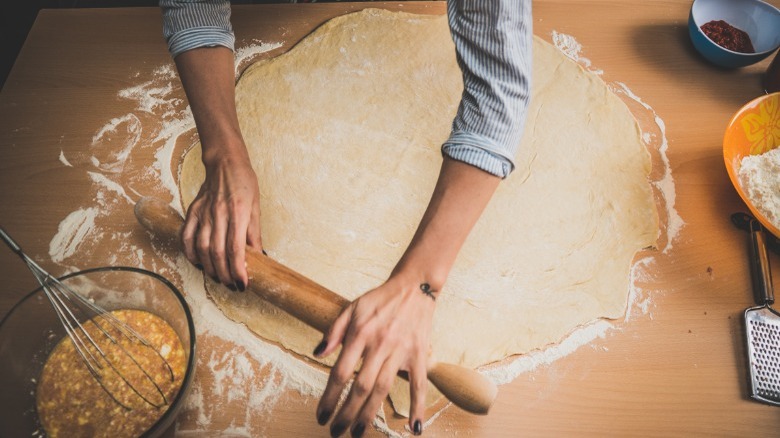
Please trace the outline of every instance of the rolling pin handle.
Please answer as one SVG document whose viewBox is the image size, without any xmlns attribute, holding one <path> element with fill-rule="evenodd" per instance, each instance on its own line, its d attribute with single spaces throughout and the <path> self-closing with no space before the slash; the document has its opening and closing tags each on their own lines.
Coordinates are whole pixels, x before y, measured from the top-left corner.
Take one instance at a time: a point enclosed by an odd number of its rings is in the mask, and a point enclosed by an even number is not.
<svg viewBox="0 0 780 438">
<path fill-rule="evenodd" d="M 482 415 L 487 414 L 497 395 L 497 386 L 490 380 L 475 370 L 452 364 L 438 362 L 429 367 L 427 374 L 429 380 L 443 395 L 457 406 L 471 413 Z"/>
</svg>

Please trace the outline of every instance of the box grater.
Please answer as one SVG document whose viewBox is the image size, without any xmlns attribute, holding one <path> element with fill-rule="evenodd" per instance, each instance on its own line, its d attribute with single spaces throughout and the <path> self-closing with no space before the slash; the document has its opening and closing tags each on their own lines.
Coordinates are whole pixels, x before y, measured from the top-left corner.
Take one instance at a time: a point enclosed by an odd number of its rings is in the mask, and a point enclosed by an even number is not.
<svg viewBox="0 0 780 438">
<path fill-rule="evenodd" d="M 752 398 L 765 403 L 780 406 L 780 314 L 770 306 L 774 303 L 772 279 L 764 238 L 761 226 L 757 220 L 751 218 L 749 225 L 750 235 L 750 256 L 751 274 L 754 297 L 758 306 L 749 308 L 744 313 L 750 381 L 750 394 Z"/>
</svg>

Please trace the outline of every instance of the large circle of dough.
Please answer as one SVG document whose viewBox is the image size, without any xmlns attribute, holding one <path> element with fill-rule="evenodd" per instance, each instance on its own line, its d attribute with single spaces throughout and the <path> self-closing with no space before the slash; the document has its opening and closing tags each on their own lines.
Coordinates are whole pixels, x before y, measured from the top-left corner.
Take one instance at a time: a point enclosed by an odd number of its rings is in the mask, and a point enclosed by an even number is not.
<svg viewBox="0 0 780 438">
<path fill-rule="evenodd" d="M 420 16 L 367 9 L 329 21 L 287 53 L 249 67 L 237 85 L 236 101 L 240 124 L 260 183 L 263 243 L 272 257 L 351 300 L 384 281 L 408 244 L 430 197 L 441 162 L 440 144 L 447 138 L 463 87 L 445 17 Z M 658 231 L 657 212 L 647 177 L 651 165 L 636 122 L 623 102 L 596 76 L 584 70 L 546 42 L 535 37 L 531 102 L 516 169 L 502 184 L 463 247 L 436 308 L 432 344 L 436 359 L 474 367 L 556 343 L 578 326 L 600 318 L 618 318 L 626 311 L 630 264 L 636 251 L 654 244 Z M 322 335 L 250 294 L 237 294 L 209 284 L 209 292 L 225 313 L 261 336 L 308 357 Z M 195 148 L 182 165 L 181 188 L 185 208 L 192 201 L 203 179 L 199 148 Z M 404 413 L 408 408 L 394 396 L 395 408 Z"/>
</svg>

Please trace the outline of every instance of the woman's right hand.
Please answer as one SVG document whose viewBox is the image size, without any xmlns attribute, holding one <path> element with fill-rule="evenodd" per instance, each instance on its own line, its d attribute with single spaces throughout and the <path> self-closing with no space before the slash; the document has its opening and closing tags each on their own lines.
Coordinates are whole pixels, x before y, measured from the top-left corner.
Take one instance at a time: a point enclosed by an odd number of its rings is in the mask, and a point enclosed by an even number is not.
<svg viewBox="0 0 780 438">
<path fill-rule="evenodd" d="M 205 180 L 197 196 L 188 209 L 182 236 L 186 256 L 193 264 L 202 266 L 203 271 L 217 281 L 229 287 L 243 290 L 248 283 L 245 260 L 246 245 L 262 251 L 260 228 L 259 188 L 240 129 L 235 106 L 235 76 L 233 51 L 225 47 L 200 47 L 180 53 L 175 59 L 178 70 L 193 113 L 201 143 L 206 174 Z"/>
<path fill-rule="evenodd" d="M 260 223 L 259 190 L 256 175 L 251 166 L 245 147 L 241 143 L 240 148 L 234 148 L 235 152 L 225 153 L 226 148 L 222 148 L 219 155 L 203 158 L 206 169 L 206 177 L 197 196 L 188 209 L 182 233 L 185 256 L 194 264 L 201 267 L 211 278 L 229 287 L 243 291 L 248 284 L 245 256 L 246 245 L 258 251 L 262 250 Z"/>
</svg>

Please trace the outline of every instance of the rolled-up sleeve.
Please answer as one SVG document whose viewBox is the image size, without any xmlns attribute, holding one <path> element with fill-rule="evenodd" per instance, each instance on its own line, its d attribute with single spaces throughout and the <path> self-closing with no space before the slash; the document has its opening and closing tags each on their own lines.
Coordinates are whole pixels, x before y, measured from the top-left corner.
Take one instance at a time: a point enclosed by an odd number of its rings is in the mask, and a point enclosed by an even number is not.
<svg viewBox="0 0 780 438">
<path fill-rule="evenodd" d="M 452 37 L 455 44 L 458 63 L 462 71 L 464 87 L 461 102 L 454 120 L 450 136 L 442 147 L 442 152 L 450 158 L 470 164 L 494 175 L 504 178 L 514 169 L 514 160 L 523 133 L 530 94 L 530 81 L 532 54 L 531 40 L 532 36 L 531 0 L 448 0 L 448 16 Z"/>
<path fill-rule="evenodd" d="M 230 2 L 226 0 L 160 0 L 159 4 L 162 10 L 163 24 L 163 34 L 168 44 L 169 51 L 174 58 L 181 53 L 199 47 L 209 47 L 224 46 L 234 51 L 235 38 L 230 21 Z"/>
</svg>

